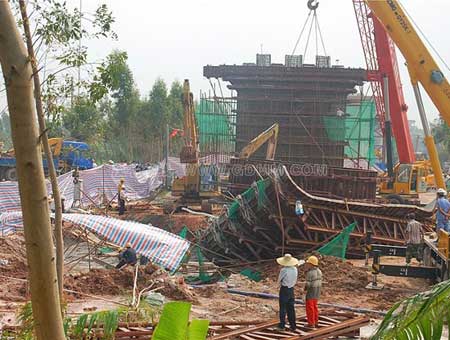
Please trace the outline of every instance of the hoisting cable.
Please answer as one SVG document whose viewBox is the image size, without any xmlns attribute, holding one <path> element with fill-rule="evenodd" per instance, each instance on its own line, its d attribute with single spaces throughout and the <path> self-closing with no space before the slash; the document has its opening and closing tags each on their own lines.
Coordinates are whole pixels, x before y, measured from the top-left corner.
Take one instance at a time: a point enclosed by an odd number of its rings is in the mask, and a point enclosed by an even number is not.
<svg viewBox="0 0 450 340">
<path fill-rule="evenodd" d="M 317 10 L 319 3 L 315 0 L 308 0 L 307 4 L 309 11 L 308 15 L 303 25 L 294 47 L 290 56 L 294 56 L 298 46 L 302 38 L 306 28 L 309 23 L 309 28 L 303 56 L 304 54 L 305 58 L 307 53 L 312 32 L 314 26 L 315 41 L 315 45 L 316 43 L 315 50 L 317 56 L 319 53 L 319 38 L 325 57 L 327 54 L 323 37 L 320 26 L 317 14 Z"/>
<path fill-rule="evenodd" d="M 300 41 L 304 31 L 308 22 L 312 12 L 314 11 L 310 10 L 308 14 L 307 18 L 302 28 L 295 45 L 291 55 L 293 56 L 294 55 L 298 45 Z"/>
</svg>

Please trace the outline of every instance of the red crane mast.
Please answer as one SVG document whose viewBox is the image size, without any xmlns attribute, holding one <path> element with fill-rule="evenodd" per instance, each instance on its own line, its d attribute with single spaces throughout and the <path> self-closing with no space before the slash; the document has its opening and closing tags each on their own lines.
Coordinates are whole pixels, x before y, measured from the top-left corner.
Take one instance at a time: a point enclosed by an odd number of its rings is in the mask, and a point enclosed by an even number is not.
<svg viewBox="0 0 450 340">
<path fill-rule="evenodd" d="M 372 13 L 364 0 L 353 0 L 354 8 L 363 49 L 368 73 L 368 80 L 370 81 L 377 112 L 377 117 L 381 129 L 384 135 L 385 113 L 383 91 L 383 77 L 387 76 L 389 80 L 388 84 L 389 88 L 389 100 L 390 116 L 393 134 L 396 141 L 398 155 L 400 163 L 415 163 L 415 155 L 408 124 L 407 113 L 408 108 L 405 102 L 399 72 L 395 48 L 394 43 L 388 35 L 379 21 Z"/>
</svg>

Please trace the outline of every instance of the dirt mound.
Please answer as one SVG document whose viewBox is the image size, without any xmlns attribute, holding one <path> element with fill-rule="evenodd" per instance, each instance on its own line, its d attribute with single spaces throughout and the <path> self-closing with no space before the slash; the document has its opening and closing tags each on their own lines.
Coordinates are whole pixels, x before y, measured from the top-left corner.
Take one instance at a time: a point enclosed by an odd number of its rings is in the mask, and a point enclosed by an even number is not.
<svg viewBox="0 0 450 340">
<path fill-rule="evenodd" d="M 95 295 L 117 295 L 130 293 L 133 288 L 134 272 L 134 268 L 128 267 L 122 270 L 108 269 L 95 269 L 83 274 L 67 274 L 64 283 L 64 287 L 73 291 Z M 183 281 L 175 277 L 171 277 L 164 271 L 155 266 L 148 265 L 148 266 L 139 268 L 139 272 L 137 282 L 137 287 L 139 291 L 150 286 L 154 289 L 158 289 L 159 292 L 170 299 L 176 300 L 195 301 L 195 298 Z"/>
<path fill-rule="evenodd" d="M 27 282 L 21 280 L 28 278 L 27 277 L 27 264 L 25 244 L 23 233 L 17 233 L 4 237 L 0 238 L 0 298 L 5 301 L 25 301 L 28 297 L 28 289 Z"/>
<path fill-rule="evenodd" d="M 0 265 L 0 273 L 3 275 L 9 275 L 18 278 L 26 278 L 27 268 L 27 264 L 25 242 L 24 238 L 23 233 L 16 233 L 6 237 L 0 238 L 0 260 L 5 260 L 8 262 Z"/>
<path fill-rule="evenodd" d="M 24 237 L 22 233 L 17 233 L 0 238 L 0 299 L 4 301 L 14 301 L 19 302 L 29 300 L 29 289 L 27 279 L 27 268 L 26 251 Z M 65 288 L 73 291 L 95 295 L 114 295 L 130 293 L 133 289 L 134 273 L 134 268 L 128 267 L 122 270 L 110 269 L 93 269 L 87 273 L 77 274 L 66 273 L 64 284 Z M 168 273 L 155 266 L 148 265 L 140 268 L 137 283 L 138 289 L 141 290 L 153 284 L 153 288 L 159 288 L 159 291 L 169 299 L 178 300 L 197 301 L 194 295 L 183 282 L 177 278 L 168 276 Z M 69 296 L 77 296 L 73 293 L 68 293 Z"/>
<path fill-rule="evenodd" d="M 363 268 L 354 266 L 352 263 L 335 257 L 327 256 L 319 256 L 319 267 L 323 274 L 323 286 L 331 290 L 343 288 L 346 289 L 360 289 L 365 287 L 369 282 L 369 277 L 367 271 Z M 277 281 L 280 269 L 280 268 L 275 262 L 266 267 L 263 271 L 270 280 Z M 299 282 L 305 282 L 305 272 L 302 267 L 299 267 Z"/>
<path fill-rule="evenodd" d="M 95 269 L 83 274 L 72 274 L 66 275 L 65 282 L 65 288 L 73 291 L 95 295 L 117 295 L 131 292 L 133 288 L 134 274 L 134 268 L 129 267 L 122 270 L 108 269 Z M 141 290 L 152 285 L 152 289 L 158 289 L 159 292 L 168 298 L 174 300 L 195 301 L 195 297 L 182 280 L 175 277 L 171 277 L 164 271 L 153 266 L 149 265 L 144 268 L 140 268 L 137 281 L 138 290 Z"/>
<path fill-rule="evenodd" d="M 147 211 L 135 211 L 131 210 L 126 212 L 123 216 L 116 216 L 119 218 L 127 220 L 134 221 L 145 224 L 150 224 L 176 234 L 180 232 L 185 225 L 190 231 L 194 232 L 208 227 L 208 217 L 186 213 L 164 214 L 163 212 Z"/>
</svg>

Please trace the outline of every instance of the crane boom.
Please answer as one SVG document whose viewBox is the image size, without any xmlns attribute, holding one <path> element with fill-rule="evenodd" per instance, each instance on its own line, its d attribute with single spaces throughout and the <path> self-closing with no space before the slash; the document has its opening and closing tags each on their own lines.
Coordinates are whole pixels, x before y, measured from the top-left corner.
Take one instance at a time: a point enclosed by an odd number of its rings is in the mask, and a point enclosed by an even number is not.
<svg viewBox="0 0 450 340">
<path fill-rule="evenodd" d="M 433 138 L 430 132 L 428 121 L 426 118 L 422 100 L 418 85 L 419 81 L 437 108 L 442 118 L 450 125 L 450 86 L 444 75 L 420 38 L 409 19 L 397 0 L 366 0 L 367 4 L 383 25 L 390 36 L 402 53 L 405 58 L 416 98 L 425 136 L 425 141 L 438 187 L 445 187 L 442 171 Z"/>
</svg>

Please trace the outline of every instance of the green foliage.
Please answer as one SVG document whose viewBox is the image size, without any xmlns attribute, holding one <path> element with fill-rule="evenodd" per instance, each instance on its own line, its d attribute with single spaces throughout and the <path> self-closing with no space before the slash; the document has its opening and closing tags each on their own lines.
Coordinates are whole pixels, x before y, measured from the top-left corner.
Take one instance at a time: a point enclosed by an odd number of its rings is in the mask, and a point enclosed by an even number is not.
<svg viewBox="0 0 450 340">
<path fill-rule="evenodd" d="M 189 319 L 191 304 L 186 302 L 170 302 L 165 305 L 157 327 L 156 328 L 152 337 L 152 340 L 205 340 L 209 326 L 209 320 L 193 320 L 189 325 Z"/>
<path fill-rule="evenodd" d="M 18 320 L 21 325 L 21 327 L 18 334 L 18 339 L 25 340 L 32 340 L 34 337 L 34 322 L 31 302 L 28 302 L 22 306 L 18 313 Z"/>
<path fill-rule="evenodd" d="M 9 118 L 7 114 L 0 114 L 0 142 L 3 143 L 3 148 L 6 150 L 12 147 L 12 143 L 10 135 L 11 134 L 10 129 Z"/>
<path fill-rule="evenodd" d="M 207 320 L 192 320 L 188 328 L 188 334 L 187 339 L 190 340 L 205 340 L 207 336 L 209 325 L 209 321 Z"/>
<path fill-rule="evenodd" d="M 397 303 L 391 308 L 378 328 L 376 334 L 370 339 L 375 340 L 405 339 L 406 340 L 438 340 L 441 338 L 444 321 L 448 324 L 450 320 L 450 281 L 445 281 L 436 285 L 430 290 L 426 292 L 420 293 L 405 300 Z"/>
<path fill-rule="evenodd" d="M 132 74 L 127 64 L 128 57 L 126 52 L 117 50 L 114 50 L 97 68 L 92 81 L 89 85 L 88 91 L 92 101 L 96 102 L 111 92 L 111 97 L 118 99 L 125 99 L 132 95 L 135 90 L 134 82 Z"/>
<path fill-rule="evenodd" d="M 160 314 L 160 309 L 149 305 L 145 300 L 142 300 L 137 308 L 121 308 L 114 310 L 109 310 L 83 314 L 77 317 L 68 317 L 64 318 L 64 331 L 67 339 L 76 340 L 83 340 L 98 339 L 97 334 L 102 333 L 102 340 L 112 340 L 120 322 L 137 322 L 148 321 L 155 322 L 155 317 Z M 3 340 L 15 339 L 22 340 L 30 340 L 34 339 L 34 321 L 32 311 L 31 302 L 27 302 L 18 312 L 18 319 L 20 326 L 17 332 L 12 333 L 2 332 L 0 339 Z"/>
<path fill-rule="evenodd" d="M 444 120 L 438 119 L 432 125 L 432 132 L 436 143 L 438 147 L 439 154 L 442 161 L 446 161 L 450 159 L 450 128 Z"/>
<path fill-rule="evenodd" d="M 100 110 L 98 110 L 94 103 L 84 98 L 80 98 L 71 109 L 67 109 L 63 114 L 63 124 L 64 128 L 70 131 L 71 137 L 77 140 L 85 141 L 89 143 L 95 141 L 103 136 L 105 121 Z"/>
<path fill-rule="evenodd" d="M 51 74 L 43 70 L 42 74 L 46 74 L 46 79 L 42 79 L 42 95 L 47 119 L 51 122 L 50 129 L 57 129 L 62 127 L 62 112 L 68 105 L 72 106 L 75 100 L 89 89 L 91 80 L 90 76 L 81 78 L 81 74 L 86 74 L 85 70 L 89 72 L 88 48 L 81 44 L 94 39 L 105 38 L 117 39 L 117 35 L 112 29 L 114 18 L 106 5 L 102 4 L 91 14 L 81 12 L 78 8 L 71 8 L 65 1 L 53 0 L 29 2 L 30 26 L 33 33 L 33 42 L 40 69 L 46 69 L 47 63 L 51 64 Z M 77 68 L 79 72 L 73 72 L 73 68 Z M 17 1 L 12 4 L 18 6 Z"/>
</svg>

